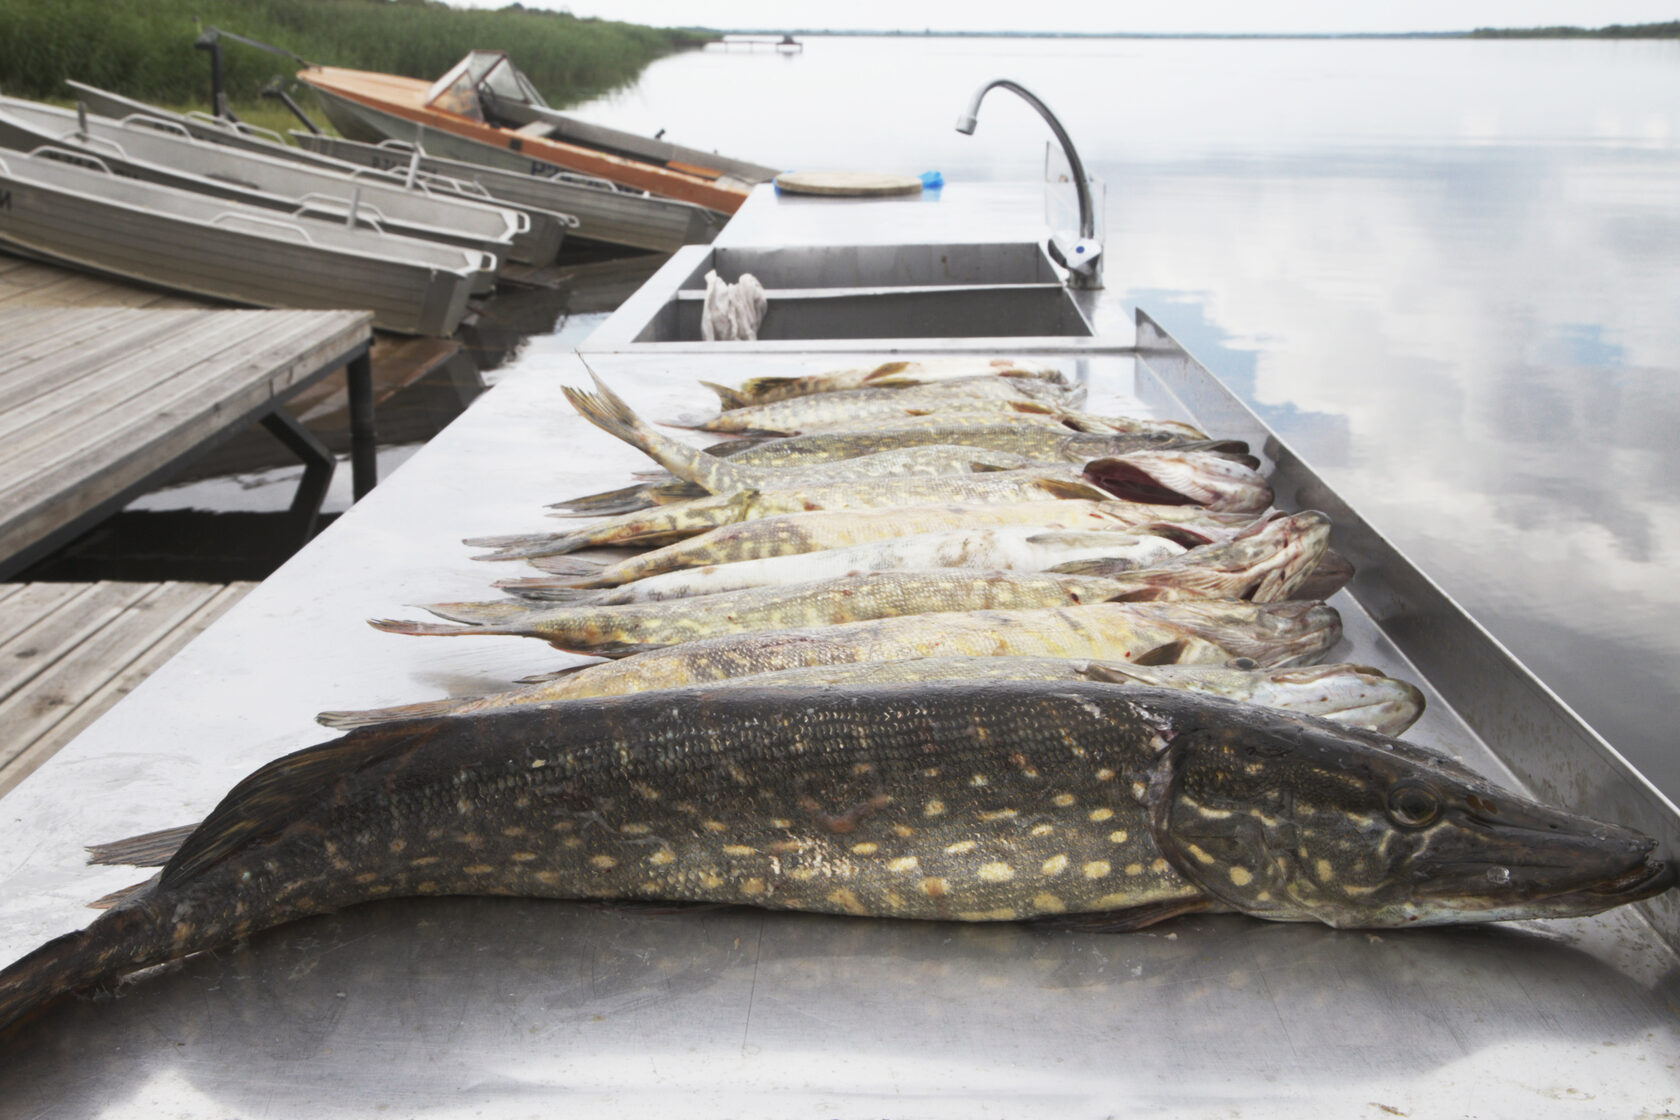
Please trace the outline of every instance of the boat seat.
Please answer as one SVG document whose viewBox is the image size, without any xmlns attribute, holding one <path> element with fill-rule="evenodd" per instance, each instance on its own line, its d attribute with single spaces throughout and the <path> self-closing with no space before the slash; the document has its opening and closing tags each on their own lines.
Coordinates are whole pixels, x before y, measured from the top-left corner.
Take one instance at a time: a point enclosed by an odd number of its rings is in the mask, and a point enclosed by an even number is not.
<svg viewBox="0 0 1680 1120">
<path fill-rule="evenodd" d="M 514 130 L 520 136 L 536 138 L 548 138 L 554 135 L 557 126 L 549 122 L 538 120 L 524 125 Z"/>
</svg>

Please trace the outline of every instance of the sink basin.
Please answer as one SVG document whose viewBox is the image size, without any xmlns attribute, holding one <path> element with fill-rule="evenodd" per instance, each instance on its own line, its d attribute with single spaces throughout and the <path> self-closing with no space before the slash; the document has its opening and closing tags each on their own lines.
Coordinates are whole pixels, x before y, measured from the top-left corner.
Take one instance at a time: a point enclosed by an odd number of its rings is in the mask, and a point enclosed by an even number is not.
<svg viewBox="0 0 1680 1120">
<path fill-rule="evenodd" d="M 1058 284 L 946 286 L 876 289 L 773 289 L 768 292 L 768 307 L 759 331 L 759 341 L 1069 336 L 1090 337 L 1094 332 L 1066 290 Z M 700 342 L 704 292 L 677 292 L 632 338 L 635 343 Z"/>
<path fill-rule="evenodd" d="M 1040 244 L 1030 242 L 905 245 L 807 246 L 756 248 L 715 247 L 684 276 L 678 290 L 704 292 L 706 272 L 715 270 L 721 279 L 735 284 L 745 272 L 753 275 L 767 290 L 854 288 L 916 287 L 953 285 L 1060 284 L 1059 274 Z"/>
<path fill-rule="evenodd" d="M 634 349 L 652 345 L 677 350 L 730 348 L 811 349 L 835 348 L 860 341 L 1010 339 L 1089 340 L 1097 334 L 1041 245 L 1035 242 L 888 245 L 747 247 L 689 246 L 679 251 L 579 347 L 584 351 Z M 706 342 L 700 333 L 707 274 L 712 271 L 731 284 L 750 272 L 766 290 L 767 310 L 756 342 Z"/>
</svg>

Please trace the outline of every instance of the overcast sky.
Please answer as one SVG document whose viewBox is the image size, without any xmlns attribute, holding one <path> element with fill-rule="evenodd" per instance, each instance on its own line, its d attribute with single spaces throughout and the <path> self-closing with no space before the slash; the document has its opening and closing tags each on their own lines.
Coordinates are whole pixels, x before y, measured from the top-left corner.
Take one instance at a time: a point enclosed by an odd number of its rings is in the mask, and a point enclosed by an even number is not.
<svg viewBox="0 0 1680 1120">
<path fill-rule="evenodd" d="M 658 26 L 703 26 L 719 28 L 776 28 L 918 30 L 976 30 L 1287 33 L 1465 30 L 1483 26 L 1519 27 L 1659 22 L 1680 19 L 1680 0 L 1411 0 L 1406 3 L 1377 3 L 1372 0 L 1183 0 L 1170 4 L 1137 0 L 1042 0 L 1026 5 L 1017 0 L 964 0 L 960 3 L 905 0 L 606 0 L 522 0 L 528 6 L 564 9 L 577 14 Z M 508 0 L 449 0 L 458 6 L 503 7 Z"/>
</svg>

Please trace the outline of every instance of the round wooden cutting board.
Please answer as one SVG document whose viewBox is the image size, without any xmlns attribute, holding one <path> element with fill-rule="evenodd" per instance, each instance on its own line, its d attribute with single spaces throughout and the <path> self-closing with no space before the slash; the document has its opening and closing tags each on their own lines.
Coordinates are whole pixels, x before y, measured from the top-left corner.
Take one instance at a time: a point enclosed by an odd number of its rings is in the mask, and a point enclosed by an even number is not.
<svg viewBox="0 0 1680 1120">
<path fill-rule="evenodd" d="M 818 195 L 858 197 L 878 197 L 917 194 L 923 189 L 920 179 L 912 176 L 856 171 L 812 171 L 808 172 L 785 172 L 777 176 L 775 182 L 779 189 L 792 193 Z"/>
</svg>

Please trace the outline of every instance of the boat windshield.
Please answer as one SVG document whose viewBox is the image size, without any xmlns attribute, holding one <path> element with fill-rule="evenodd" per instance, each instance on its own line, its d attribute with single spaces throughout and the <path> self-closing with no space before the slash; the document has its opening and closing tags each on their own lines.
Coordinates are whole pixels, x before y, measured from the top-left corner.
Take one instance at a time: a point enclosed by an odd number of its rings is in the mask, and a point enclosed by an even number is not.
<svg viewBox="0 0 1680 1120">
<path fill-rule="evenodd" d="M 546 102 L 526 77 L 521 73 L 503 51 L 475 50 L 466 56 L 429 88 L 425 103 L 430 107 L 485 123 L 484 102 L 521 104 L 546 108 Z"/>
</svg>

